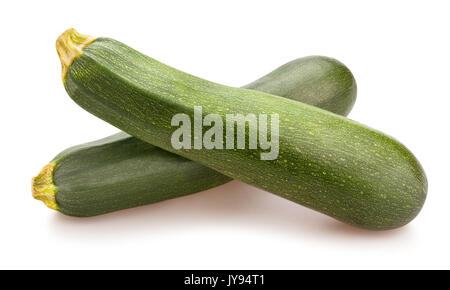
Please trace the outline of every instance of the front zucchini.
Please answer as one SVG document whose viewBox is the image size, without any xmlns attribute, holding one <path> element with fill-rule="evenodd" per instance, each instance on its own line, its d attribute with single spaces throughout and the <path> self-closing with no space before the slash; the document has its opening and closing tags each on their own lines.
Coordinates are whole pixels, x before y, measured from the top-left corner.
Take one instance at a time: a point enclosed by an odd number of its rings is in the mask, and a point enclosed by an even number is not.
<svg viewBox="0 0 450 290">
<path fill-rule="evenodd" d="M 60 37 L 60 56 L 67 71 L 63 76 L 65 88 L 73 100 L 86 110 L 130 134 L 154 145 L 200 163 L 230 177 L 240 180 L 321 212 L 344 222 L 364 228 L 378 230 L 397 228 L 411 221 L 419 212 L 426 198 L 427 184 L 425 175 L 418 161 L 405 146 L 387 135 L 335 114 L 298 102 L 262 92 L 225 86 L 204 80 L 172 68 L 144 55 L 113 39 L 83 37 L 70 30 Z M 172 117 L 178 114 L 183 114 L 192 120 L 196 117 L 196 106 L 201 106 L 204 115 L 215 114 L 225 119 L 227 114 L 271 114 L 279 116 L 279 150 L 277 159 L 261 161 L 259 150 L 247 149 L 233 150 L 207 149 L 203 148 L 176 150 L 172 147 L 171 139 L 174 129 L 171 125 Z"/>
<path fill-rule="evenodd" d="M 227 182 L 232 179 L 198 163 L 170 153 L 122 132 L 93 142 L 68 148 L 56 156 L 49 165 L 45 166 L 40 175 L 33 179 L 34 197 L 43 200 L 49 207 L 67 215 L 86 217 L 156 202 L 198 192 Z M 244 87 L 271 93 L 304 102 L 342 114 L 349 113 L 356 97 L 356 84 L 350 70 L 337 60 L 320 56 L 311 56 L 292 61 Z"/>
</svg>

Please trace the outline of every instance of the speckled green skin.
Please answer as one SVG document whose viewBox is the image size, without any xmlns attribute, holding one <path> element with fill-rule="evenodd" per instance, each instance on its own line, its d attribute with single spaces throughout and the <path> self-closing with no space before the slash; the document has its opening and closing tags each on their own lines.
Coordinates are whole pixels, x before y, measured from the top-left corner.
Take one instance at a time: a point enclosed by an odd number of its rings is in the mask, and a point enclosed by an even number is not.
<svg viewBox="0 0 450 290">
<path fill-rule="evenodd" d="M 228 182 L 230 178 L 195 162 L 163 150 L 122 132 L 103 139 L 70 148 L 62 152 L 55 158 L 56 162 L 53 177 L 57 189 L 55 195 L 59 211 L 64 214 L 73 216 L 84 217 L 97 215 L 119 210 L 148 204 L 197 192 Z"/>
<path fill-rule="evenodd" d="M 272 72 L 245 86 L 244 88 L 256 90 L 298 101 L 341 115 L 346 116 L 351 110 L 356 99 L 356 83 L 350 70 L 344 65 L 338 61 L 327 57 L 317 56 L 310 56 L 292 61 L 278 68 Z"/>
<path fill-rule="evenodd" d="M 122 132 L 102 139 L 66 149 L 55 157 L 56 165 L 53 177 L 57 188 L 56 197 L 60 213 L 76 216 L 91 216 L 165 200 L 201 191 L 227 182 L 232 179 L 198 163 L 168 152 Z M 356 84 L 350 71 L 341 63 L 331 58 L 319 56 L 312 56 L 297 59 L 286 64 L 245 87 L 268 92 L 321 107 L 326 107 L 335 112 L 345 114 L 350 111 L 356 98 Z"/>
<path fill-rule="evenodd" d="M 74 101 L 86 110 L 130 134 L 154 145 L 200 163 L 228 176 L 258 187 L 328 215 L 346 223 L 363 228 L 377 230 L 393 229 L 407 224 L 418 214 L 426 198 L 427 182 L 422 167 L 407 148 L 392 138 L 346 118 L 309 105 L 261 92 L 246 89 L 229 87 L 207 81 L 174 69 L 140 53 L 121 43 L 111 39 L 99 38 L 85 48 L 82 53 L 69 68 L 65 83 L 65 88 Z M 170 141 L 175 128 L 170 125 L 172 116 L 179 113 L 185 113 L 193 119 L 194 106 L 203 106 L 203 115 L 214 113 L 225 118 L 225 114 L 269 114 L 278 113 L 280 126 L 280 149 L 278 159 L 271 161 L 260 161 L 260 150 L 173 150 Z"/>
</svg>

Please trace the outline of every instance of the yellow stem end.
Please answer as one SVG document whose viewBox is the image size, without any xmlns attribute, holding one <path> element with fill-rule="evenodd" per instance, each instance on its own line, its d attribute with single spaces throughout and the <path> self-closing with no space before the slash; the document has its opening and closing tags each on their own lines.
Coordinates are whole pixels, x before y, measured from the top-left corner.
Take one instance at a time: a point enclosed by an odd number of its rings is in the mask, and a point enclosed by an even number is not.
<svg viewBox="0 0 450 290">
<path fill-rule="evenodd" d="M 58 38 L 56 42 L 56 47 L 62 66 L 62 78 L 64 83 L 66 77 L 69 66 L 73 63 L 74 59 L 81 54 L 83 49 L 88 45 L 93 42 L 96 38 L 92 37 L 93 36 L 79 34 L 75 29 L 71 28 L 61 34 Z"/>
<path fill-rule="evenodd" d="M 32 179 L 32 195 L 35 199 L 43 201 L 47 207 L 52 208 L 50 209 L 58 210 L 58 207 L 56 201 L 55 195 L 56 191 L 56 187 L 53 182 L 53 172 L 56 162 L 51 162 L 42 168 L 39 174 Z"/>
</svg>

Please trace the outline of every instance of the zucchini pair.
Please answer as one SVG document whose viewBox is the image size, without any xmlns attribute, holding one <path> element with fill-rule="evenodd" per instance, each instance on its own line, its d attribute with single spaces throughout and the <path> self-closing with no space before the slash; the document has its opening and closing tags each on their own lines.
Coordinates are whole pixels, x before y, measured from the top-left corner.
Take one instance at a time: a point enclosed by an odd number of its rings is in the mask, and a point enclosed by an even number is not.
<svg viewBox="0 0 450 290">
<path fill-rule="evenodd" d="M 303 103 L 260 91 L 225 86 L 198 78 L 163 64 L 117 41 L 107 38 L 95 38 L 78 34 L 73 30 L 68 30 L 57 40 L 57 47 L 63 66 L 63 81 L 67 92 L 75 102 L 88 111 L 131 135 L 165 150 L 197 162 L 222 174 L 248 183 L 328 215 L 351 225 L 374 230 L 393 229 L 407 224 L 418 214 L 426 198 L 427 182 L 424 172 L 418 161 L 406 147 L 391 137 L 341 116 Z M 260 160 L 260 154 L 264 150 L 247 148 L 230 150 L 220 149 L 174 149 L 170 140 L 175 129 L 171 124 L 172 117 L 179 114 L 195 119 L 196 109 L 200 106 L 204 115 L 213 114 L 225 119 L 227 114 L 248 114 L 278 116 L 278 154 L 275 160 Z M 55 198 L 55 207 L 83 200 L 78 206 L 88 206 L 86 200 L 97 201 L 88 195 L 97 193 L 81 190 L 79 194 L 64 195 L 64 189 L 58 182 L 58 158 L 35 179 L 34 194 Z M 100 176 L 98 184 L 109 182 Z M 325 85 L 331 92 L 335 83 Z M 244 137 L 249 137 L 250 128 L 246 128 Z M 340 79 L 342 75 L 337 74 L 329 79 Z M 104 201 L 100 196 L 97 202 L 101 205 Z M 128 173 L 121 171 L 125 179 Z"/>
</svg>

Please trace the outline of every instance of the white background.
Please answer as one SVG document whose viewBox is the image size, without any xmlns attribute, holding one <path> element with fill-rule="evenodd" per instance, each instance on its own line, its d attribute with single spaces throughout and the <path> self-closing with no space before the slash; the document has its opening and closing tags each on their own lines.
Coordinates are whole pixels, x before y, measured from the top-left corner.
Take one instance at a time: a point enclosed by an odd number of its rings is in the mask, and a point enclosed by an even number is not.
<svg viewBox="0 0 450 290">
<path fill-rule="evenodd" d="M 217 269 L 293 269 L 450 268 L 450 241 L 449 142 L 450 22 L 448 1 L 284 1 L 79 1 L 2 1 L 0 9 L 0 46 L 1 118 L 2 138 L 1 143 L 0 268 Z M 384 232 L 372 232 L 353 228 L 281 198 L 236 181 L 198 194 L 143 207 L 86 219 L 67 217 L 52 211 L 31 197 L 30 180 L 47 162 L 65 148 L 112 134 L 118 130 L 79 108 L 66 94 L 60 78 L 60 65 L 54 46 L 57 36 L 70 26 L 85 34 L 112 37 L 174 67 L 210 80 L 233 86 L 244 85 L 295 58 L 316 54 L 334 57 L 345 63 L 353 72 L 358 84 L 358 97 L 350 118 L 394 136 L 408 147 L 422 163 L 429 181 L 428 199 L 422 212 L 413 222 L 401 229 Z"/>
</svg>

